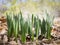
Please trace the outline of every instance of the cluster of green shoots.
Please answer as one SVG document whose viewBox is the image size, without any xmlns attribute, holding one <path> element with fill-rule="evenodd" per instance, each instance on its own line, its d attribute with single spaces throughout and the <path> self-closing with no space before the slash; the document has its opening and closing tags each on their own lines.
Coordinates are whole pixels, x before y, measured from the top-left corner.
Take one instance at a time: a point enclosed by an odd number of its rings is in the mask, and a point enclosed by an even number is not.
<svg viewBox="0 0 60 45">
<path fill-rule="evenodd" d="M 24 15 L 22 15 L 22 12 L 20 12 L 20 13 L 15 15 L 14 13 L 10 13 L 9 14 L 7 12 L 6 17 L 7 17 L 8 32 L 7 33 L 8 33 L 8 39 L 10 39 L 10 37 L 15 37 L 15 39 L 17 41 L 18 36 L 20 37 L 21 40 L 22 41 L 22 43 L 25 43 L 26 42 L 26 36 L 29 35 L 31 36 L 31 41 L 34 41 L 34 38 L 38 39 L 38 37 L 39 35 L 45 36 L 47 39 L 50 39 L 51 38 L 51 29 L 52 29 L 51 27 L 52 27 L 53 24 L 52 22 L 53 22 L 53 19 L 47 14 L 46 19 L 43 18 L 43 20 L 41 21 L 41 19 L 40 20 L 38 16 L 35 16 L 32 14 L 31 18 L 30 19 L 28 14 L 28 19 L 27 20 L 24 20 L 24 18 L 23 17 Z M 41 34 L 40 34 L 40 31 L 41 31 Z M 33 28 L 35 29 L 33 30 Z M 35 34 L 36 36 L 34 36 Z M 20 36 L 19 36 L 20 35 Z"/>
</svg>

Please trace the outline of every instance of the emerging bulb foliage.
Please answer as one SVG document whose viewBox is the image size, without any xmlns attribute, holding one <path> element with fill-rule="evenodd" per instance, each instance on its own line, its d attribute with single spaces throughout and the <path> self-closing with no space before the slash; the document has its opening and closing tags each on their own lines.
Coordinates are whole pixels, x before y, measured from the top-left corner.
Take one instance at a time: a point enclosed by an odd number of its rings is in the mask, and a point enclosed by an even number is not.
<svg viewBox="0 0 60 45">
<path fill-rule="evenodd" d="M 17 15 L 9 13 L 10 14 L 6 14 L 7 20 L 8 29 L 8 33 L 6 34 L 8 34 L 8 38 L 13 37 L 15 37 L 16 40 L 16 42 L 19 34 L 22 42 L 23 43 L 27 42 L 26 41 L 26 34 L 30 35 L 31 36 L 31 40 L 34 41 L 34 35 L 36 35 L 36 39 L 38 39 L 38 37 L 40 34 L 39 30 L 40 32 L 41 30 L 41 35 L 46 37 L 48 39 L 52 38 L 51 37 L 51 28 L 53 24 L 52 21 L 53 21 L 53 17 L 51 20 L 51 18 L 47 13 L 47 16 L 45 20 L 44 17 L 42 21 L 41 21 L 38 16 L 34 16 L 33 13 L 31 17 L 33 18 L 30 19 L 28 14 L 28 20 L 25 21 L 23 17 L 21 10 L 20 13 L 17 14 Z M 49 17 L 49 21 L 48 19 Z M 34 29 L 34 30 L 33 31 L 33 29 Z"/>
</svg>

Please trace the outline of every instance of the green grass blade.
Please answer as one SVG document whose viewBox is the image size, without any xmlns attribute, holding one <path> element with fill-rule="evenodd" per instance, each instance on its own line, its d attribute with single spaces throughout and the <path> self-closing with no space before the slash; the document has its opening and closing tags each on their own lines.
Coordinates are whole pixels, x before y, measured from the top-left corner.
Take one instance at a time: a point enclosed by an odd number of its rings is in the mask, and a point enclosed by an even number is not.
<svg viewBox="0 0 60 45">
<path fill-rule="evenodd" d="M 43 20 L 41 24 L 41 34 L 42 36 L 45 35 L 46 31 L 46 23 L 44 19 Z"/>
</svg>

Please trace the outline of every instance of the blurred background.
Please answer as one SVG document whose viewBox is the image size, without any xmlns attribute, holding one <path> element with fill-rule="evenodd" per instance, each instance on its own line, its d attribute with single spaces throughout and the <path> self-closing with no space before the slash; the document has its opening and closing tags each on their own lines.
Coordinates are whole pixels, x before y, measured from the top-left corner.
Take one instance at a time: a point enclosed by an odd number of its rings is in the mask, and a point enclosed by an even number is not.
<svg viewBox="0 0 60 45">
<path fill-rule="evenodd" d="M 55 15 L 56 17 L 60 17 L 60 0 L 0 0 L 0 15 L 3 15 L 7 12 L 13 10 L 11 9 L 16 10 L 17 10 L 18 13 L 20 9 L 24 15 L 29 14 L 42 15 L 46 12 L 44 11 L 47 10 L 47 12 L 51 15 Z"/>
</svg>

